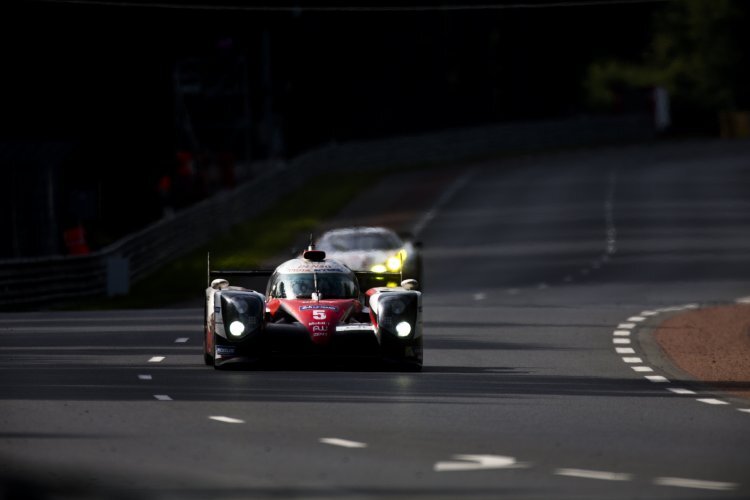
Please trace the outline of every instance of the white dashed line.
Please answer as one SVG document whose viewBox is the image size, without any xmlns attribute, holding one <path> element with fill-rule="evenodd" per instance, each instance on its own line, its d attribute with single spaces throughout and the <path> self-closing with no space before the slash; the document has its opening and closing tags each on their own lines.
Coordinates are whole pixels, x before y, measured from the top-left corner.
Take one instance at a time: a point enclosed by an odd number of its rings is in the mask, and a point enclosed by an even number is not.
<svg viewBox="0 0 750 500">
<path fill-rule="evenodd" d="M 337 438 L 320 438 L 319 442 L 335 446 L 339 446 L 347 448 L 364 448 L 368 445 L 365 443 L 353 441 Z"/>
<path fill-rule="evenodd" d="M 658 312 L 654 311 L 642 311 L 640 314 L 640 316 L 649 317 L 653 316 L 658 315 Z"/>
<path fill-rule="evenodd" d="M 473 295 L 474 300 L 479 301 L 483 300 L 486 298 L 486 294 L 484 293 L 477 293 Z"/>
<path fill-rule="evenodd" d="M 634 317 L 630 317 L 626 320 L 629 322 L 641 322 L 645 320 L 646 318 L 642 316 L 632 316 Z"/>
<path fill-rule="evenodd" d="M 613 341 L 614 344 L 630 344 L 631 342 L 631 340 L 627 338 L 614 338 Z"/>
<path fill-rule="evenodd" d="M 143 380 L 152 380 L 152 376 L 148 374 L 139 374 L 138 377 L 138 379 Z"/>
<path fill-rule="evenodd" d="M 729 404 L 728 402 L 713 398 L 698 398 L 697 401 L 711 405 L 724 405 Z"/>
<path fill-rule="evenodd" d="M 748 413 L 750 413 L 750 408 L 742 408 L 738 409 L 738 411 Z"/>
<path fill-rule="evenodd" d="M 618 336 L 630 336 L 631 334 L 632 333 L 628 330 L 615 330 L 613 333 L 613 335 Z"/>
<path fill-rule="evenodd" d="M 617 328 L 620 329 L 632 329 L 637 325 L 634 323 L 630 322 L 628 323 L 620 323 Z"/>
<path fill-rule="evenodd" d="M 154 398 L 160 401 L 171 401 L 172 399 L 170 396 L 166 395 L 154 395 Z"/>
<path fill-rule="evenodd" d="M 175 339 L 174 343 L 184 343 L 188 342 L 189 338 L 183 337 Z"/>
<path fill-rule="evenodd" d="M 558 469 L 553 473 L 556 475 L 581 478 L 614 481 L 626 481 L 631 480 L 632 476 L 626 473 L 620 473 L 579 469 L 572 469 L 564 468 L 562 469 Z"/>
<path fill-rule="evenodd" d="M 643 363 L 642 359 L 639 357 L 624 357 L 622 358 L 625 363 Z"/>
<path fill-rule="evenodd" d="M 635 352 L 633 348 L 617 347 L 615 349 L 618 354 L 635 354 Z"/>
<path fill-rule="evenodd" d="M 680 388 L 668 388 L 668 390 L 676 394 L 681 395 L 692 395 L 696 394 L 696 392 L 688 389 Z"/>
<path fill-rule="evenodd" d="M 637 372 L 653 372 L 653 369 L 647 366 L 633 366 L 632 369 Z"/>
<path fill-rule="evenodd" d="M 224 416 L 209 416 L 208 418 L 212 420 L 222 422 L 224 423 L 239 424 L 245 423 L 245 421 L 240 419 Z"/>
<path fill-rule="evenodd" d="M 517 462 L 514 457 L 490 455 L 454 455 L 452 458 L 457 461 L 449 461 L 437 462 L 433 467 L 434 470 L 439 472 L 450 471 L 467 471 L 489 469 L 498 469 L 521 468 L 528 467 L 529 464 Z"/>
<path fill-rule="evenodd" d="M 646 375 L 645 378 L 650 381 L 656 383 L 669 383 L 670 381 L 666 377 L 658 375 Z"/>
<path fill-rule="evenodd" d="M 654 484 L 662 486 L 668 486 L 688 488 L 724 491 L 733 490 L 738 486 L 734 483 L 708 481 L 670 477 L 659 477 L 654 480 Z"/>
<path fill-rule="evenodd" d="M 165 356 L 154 356 L 147 361 L 150 363 L 157 363 L 162 362 L 165 358 Z"/>
</svg>

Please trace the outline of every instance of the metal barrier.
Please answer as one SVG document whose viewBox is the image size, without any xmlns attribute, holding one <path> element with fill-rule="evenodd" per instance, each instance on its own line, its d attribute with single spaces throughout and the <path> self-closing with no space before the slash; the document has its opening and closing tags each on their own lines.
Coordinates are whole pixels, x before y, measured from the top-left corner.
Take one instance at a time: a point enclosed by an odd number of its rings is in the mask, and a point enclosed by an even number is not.
<svg viewBox="0 0 750 500">
<path fill-rule="evenodd" d="M 433 162 L 455 162 L 478 156 L 517 151 L 540 150 L 557 147 L 584 146 L 616 142 L 649 140 L 655 135 L 650 116 L 630 116 L 506 124 L 379 140 L 334 144 L 305 153 L 285 164 L 270 168 L 260 176 L 229 191 L 221 192 L 158 222 L 99 251 L 85 256 L 55 256 L 44 258 L 0 260 L 0 310 L 41 309 L 53 304 L 83 297 L 105 296 L 124 290 L 157 268 L 185 253 L 206 243 L 212 238 L 267 208 L 282 195 L 300 186 L 309 178 L 327 172 Z"/>
</svg>

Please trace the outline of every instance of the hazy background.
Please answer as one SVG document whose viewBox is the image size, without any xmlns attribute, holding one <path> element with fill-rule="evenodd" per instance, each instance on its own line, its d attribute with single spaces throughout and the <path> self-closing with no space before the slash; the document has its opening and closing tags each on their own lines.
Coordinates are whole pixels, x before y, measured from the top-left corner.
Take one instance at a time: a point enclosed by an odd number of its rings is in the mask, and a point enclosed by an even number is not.
<svg viewBox="0 0 750 500">
<path fill-rule="evenodd" d="M 176 210 L 260 173 L 268 159 L 284 161 L 322 145 L 497 123 L 651 112 L 654 85 L 669 89 L 672 124 L 660 137 L 720 136 L 720 112 L 749 110 L 747 2 L 677 0 L 632 2 L 446 2 L 430 1 L 385 3 L 307 2 L 230 2 L 12 2 L 4 11 L 0 42 L 2 73 L 0 96 L 0 172 L 3 200 L 0 259 L 70 253 L 65 231 L 85 227 L 88 248 L 91 252 L 165 215 L 165 206 Z"/>
</svg>

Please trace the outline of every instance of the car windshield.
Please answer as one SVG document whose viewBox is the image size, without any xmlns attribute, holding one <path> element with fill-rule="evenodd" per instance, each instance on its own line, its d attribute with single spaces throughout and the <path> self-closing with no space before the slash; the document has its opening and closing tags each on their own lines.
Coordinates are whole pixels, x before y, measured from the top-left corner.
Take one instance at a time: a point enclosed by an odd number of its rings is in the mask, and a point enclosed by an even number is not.
<svg viewBox="0 0 750 500">
<path fill-rule="evenodd" d="M 330 252 L 339 251 L 369 250 L 387 250 L 400 248 L 403 244 L 396 234 L 384 232 L 372 232 L 368 233 L 349 233 L 333 234 L 323 237 L 316 247 L 322 250 Z"/>
<path fill-rule="evenodd" d="M 272 277 L 267 294 L 269 298 L 298 299 L 311 298 L 315 288 L 315 279 L 313 273 L 292 273 L 288 274 L 277 274 Z M 317 273 L 317 286 L 322 299 L 345 299 L 358 297 L 358 286 L 352 277 L 344 273 Z"/>
</svg>

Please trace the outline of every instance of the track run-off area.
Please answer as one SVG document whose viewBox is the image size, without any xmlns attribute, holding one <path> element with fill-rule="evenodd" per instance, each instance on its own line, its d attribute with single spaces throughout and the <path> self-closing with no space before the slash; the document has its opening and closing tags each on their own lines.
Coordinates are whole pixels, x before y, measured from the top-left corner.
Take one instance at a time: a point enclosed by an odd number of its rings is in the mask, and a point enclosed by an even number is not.
<svg viewBox="0 0 750 500">
<path fill-rule="evenodd" d="M 253 498 L 414 499 L 633 499 L 750 498 L 750 402 L 678 375 L 651 337 L 662 320 L 686 310 L 730 303 L 750 295 L 750 142 L 703 141 L 523 155 L 437 169 L 403 172 L 375 185 L 331 224 L 386 222 L 416 230 L 423 244 L 425 364 L 421 373 L 403 373 L 356 366 L 217 371 L 202 364 L 202 283 L 196 283 L 196 304 L 164 309 L 114 311 L 5 313 L 0 318 L 0 498 L 235 499 Z"/>
</svg>

